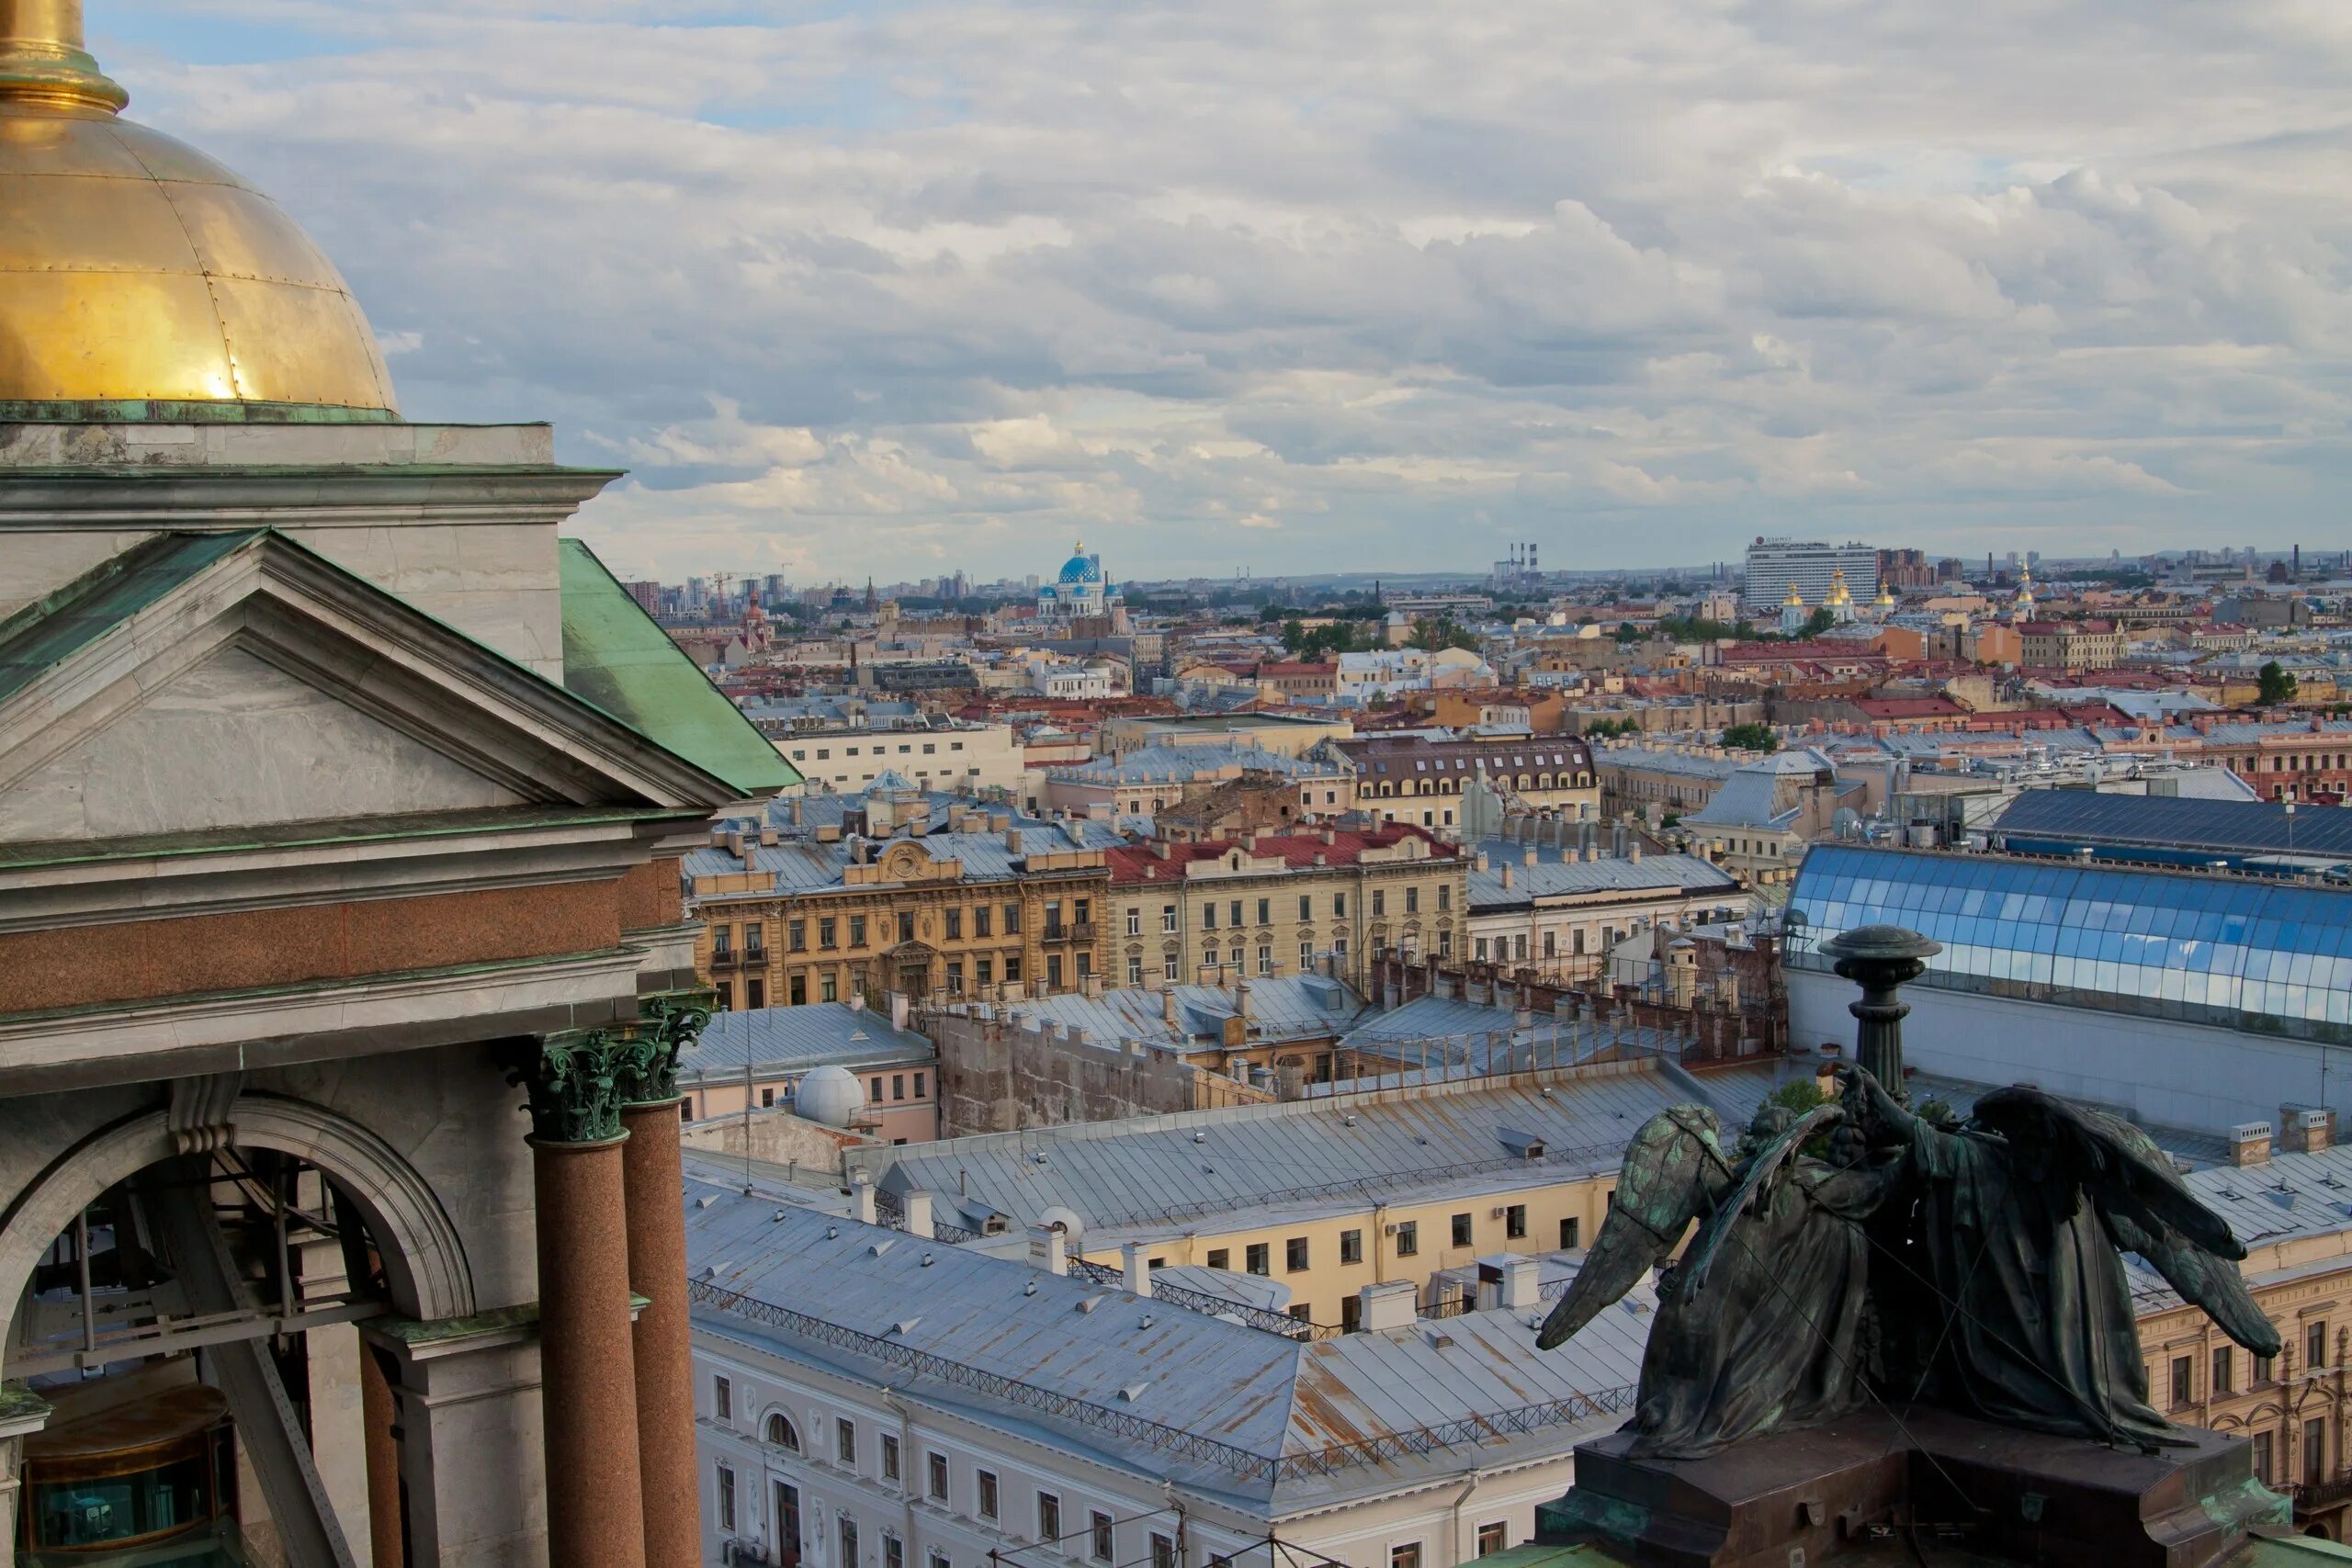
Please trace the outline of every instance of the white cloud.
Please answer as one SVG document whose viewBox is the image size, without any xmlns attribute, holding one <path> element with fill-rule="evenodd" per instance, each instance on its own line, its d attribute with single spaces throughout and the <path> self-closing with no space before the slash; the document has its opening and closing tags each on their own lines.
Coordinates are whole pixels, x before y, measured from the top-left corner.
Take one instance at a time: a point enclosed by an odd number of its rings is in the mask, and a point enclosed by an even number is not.
<svg viewBox="0 0 2352 1568">
<path fill-rule="evenodd" d="M 431 0 L 390 10 L 354 0 L 161 0 L 94 8 L 101 46 L 143 116 L 216 152 L 278 197 L 337 258 L 379 325 L 412 418 L 553 418 L 568 455 L 636 469 L 582 521 L 626 560 L 672 575 L 736 563 L 822 579 L 936 567 L 1026 570 L 1082 532 L 1126 574 L 1478 562 L 1500 538 L 1555 539 L 1546 559 L 1605 564 L 1727 556 L 1761 525 L 1964 549 L 1993 535 L 2120 544 L 2333 536 L 2352 415 L 2352 135 L 2340 123 L 2352 23 L 2310 0 L 1992 0 L 1973 6 L 1478 0 L 1092 5 L 1085 0 Z"/>
</svg>

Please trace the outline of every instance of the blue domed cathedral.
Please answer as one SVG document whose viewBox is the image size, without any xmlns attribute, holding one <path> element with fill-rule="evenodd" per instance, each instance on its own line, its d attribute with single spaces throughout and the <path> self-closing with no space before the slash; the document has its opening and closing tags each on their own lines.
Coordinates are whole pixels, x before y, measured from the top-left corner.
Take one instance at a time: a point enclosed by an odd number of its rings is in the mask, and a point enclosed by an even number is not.
<svg viewBox="0 0 2352 1568">
<path fill-rule="evenodd" d="M 1062 621 L 1107 615 L 1121 601 L 1103 574 L 1099 554 L 1087 554 L 1082 542 L 1074 545 L 1072 556 L 1062 565 L 1057 581 L 1040 589 L 1036 612 L 1041 619 Z"/>
</svg>

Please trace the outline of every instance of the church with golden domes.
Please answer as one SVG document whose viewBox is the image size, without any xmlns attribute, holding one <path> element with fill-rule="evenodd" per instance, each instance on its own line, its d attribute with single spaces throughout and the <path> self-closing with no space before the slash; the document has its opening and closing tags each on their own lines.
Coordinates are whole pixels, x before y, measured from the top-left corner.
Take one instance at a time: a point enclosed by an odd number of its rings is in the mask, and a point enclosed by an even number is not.
<svg viewBox="0 0 2352 1568">
<path fill-rule="evenodd" d="M 718 811 L 797 778 L 563 525 L 615 473 L 559 464 L 547 424 L 454 425 L 404 418 L 367 317 L 334 265 L 276 202 L 209 156 L 124 118 L 129 96 L 85 49 L 81 0 L 0 0 L 0 1560 L 373 1566 L 691 1568 L 702 1556 L 684 1273 L 675 1057 L 705 1020 L 678 870 Z"/>
</svg>

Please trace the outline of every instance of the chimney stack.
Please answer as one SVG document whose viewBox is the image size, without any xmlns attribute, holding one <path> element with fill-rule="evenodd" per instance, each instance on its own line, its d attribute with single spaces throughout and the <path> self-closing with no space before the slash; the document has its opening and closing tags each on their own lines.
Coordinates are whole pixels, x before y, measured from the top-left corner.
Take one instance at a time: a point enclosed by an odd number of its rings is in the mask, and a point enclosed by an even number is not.
<svg viewBox="0 0 2352 1568">
<path fill-rule="evenodd" d="M 868 1174 L 862 1170 L 852 1176 L 852 1188 L 856 1217 L 861 1224 L 871 1225 L 878 1224 L 878 1210 L 876 1195 Z"/>
<path fill-rule="evenodd" d="M 2271 1153 L 2272 1127 L 2266 1122 L 2243 1123 L 2233 1126 L 2231 1132 L 2231 1163 L 2233 1167 L 2244 1168 L 2268 1164 Z"/>
<path fill-rule="evenodd" d="M 906 1229 L 918 1239 L 934 1239 L 934 1227 L 932 1195 L 925 1190 L 914 1190 L 905 1194 L 902 1203 Z"/>
<path fill-rule="evenodd" d="M 1360 1292 L 1362 1330 L 1368 1332 L 1411 1327 L 1418 1316 L 1418 1295 L 1416 1284 L 1410 1280 L 1397 1280 L 1361 1287 Z"/>
<path fill-rule="evenodd" d="M 1057 1276 L 1068 1275 L 1067 1235 L 1058 1225 L 1039 1224 L 1029 1227 L 1029 1261 L 1033 1267 Z"/>
<path fill-rule="evenodd" d="M 1131 1240 L 1122 1244 L 1122 1269 L 1124 1289 L 1137 1296 L 1148 1298 L 1152 1293 L 1151 1271 L 1148 1265 L 1147 1243 Z"/>
</svg>

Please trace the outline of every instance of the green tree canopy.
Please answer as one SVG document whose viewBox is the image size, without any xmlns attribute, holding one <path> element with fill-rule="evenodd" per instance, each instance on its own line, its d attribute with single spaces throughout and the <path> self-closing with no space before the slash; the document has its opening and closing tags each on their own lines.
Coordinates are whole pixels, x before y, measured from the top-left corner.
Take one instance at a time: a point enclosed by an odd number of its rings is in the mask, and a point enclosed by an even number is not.
<svg viewBox="0 0 2352 1568">
<path fill-rule="evenodd" d="M 1780 745 L 1778 737 L 1770 727 L 1762 723 L 1747 722 L 1726 727 L 1720 734 L 1720 743 L 1726 748 L 1769 753 L 1776 751 Z"/>
</svg>

